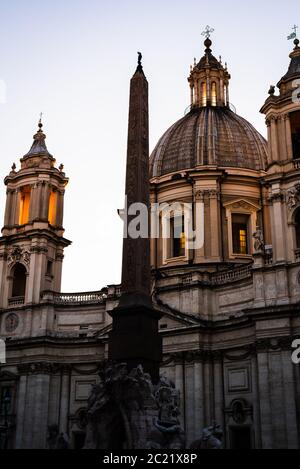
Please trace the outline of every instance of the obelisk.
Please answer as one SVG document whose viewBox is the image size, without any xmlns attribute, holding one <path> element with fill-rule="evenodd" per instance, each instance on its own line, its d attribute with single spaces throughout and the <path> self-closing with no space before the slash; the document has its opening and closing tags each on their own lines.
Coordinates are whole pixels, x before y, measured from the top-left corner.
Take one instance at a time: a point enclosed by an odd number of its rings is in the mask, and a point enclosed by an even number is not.
<svg viewBox="0 0 300 469">
<path fill-rule="evenodd" d="M 145 372 L 149 372 L 155 383 L 159 377 L 159 366 L 162 356 L 162 347 L 161 338 L 158 331 L 158 321 L 162 314 L 153 308 L 151 298 L 150 243 L 149 236 L 145 237 L 131 238 L 128 227 L 134 216 L 128 215 L 125 235 L 123 241 L 123 251 L 121 297 L 118 307 L 110 313 L 113 319 L 112 330 L 109 339 L 109 359 L 116 362 L 126 362 L 129 370 L 141 364 Z M 130 83 L 129 113 L 126 176 L 127 211 L 134 203 L 143 203 L 149 210 L 149 130 L 148 107 L 148 84 L 141 62 L 142 56 L 139 52 L 138 65 Z"/>
</svg>

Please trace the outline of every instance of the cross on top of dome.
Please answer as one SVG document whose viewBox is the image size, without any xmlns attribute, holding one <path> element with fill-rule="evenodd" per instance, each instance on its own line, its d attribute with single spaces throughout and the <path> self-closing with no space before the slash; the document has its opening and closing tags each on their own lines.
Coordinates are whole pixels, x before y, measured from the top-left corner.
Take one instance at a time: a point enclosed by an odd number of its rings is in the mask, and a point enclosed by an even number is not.
<svg viewBox="0 0 300 469">
<path fill-rule="evenodd" d="M 201 34 L 201 35 L 206 37 L 206 39 L 210 38 L 210 36 L 214 31 L 213 27 L 212 29 L 208 24 L 205 29 Z"/>
<path fill-rule="evenodd" d="M 292 33 L 286 38 L 289 40 L 298 38 L 297 37 L 297 32 L 298 26 L 295 25 L 292 27 L 293 33 Z"/>
</svg>

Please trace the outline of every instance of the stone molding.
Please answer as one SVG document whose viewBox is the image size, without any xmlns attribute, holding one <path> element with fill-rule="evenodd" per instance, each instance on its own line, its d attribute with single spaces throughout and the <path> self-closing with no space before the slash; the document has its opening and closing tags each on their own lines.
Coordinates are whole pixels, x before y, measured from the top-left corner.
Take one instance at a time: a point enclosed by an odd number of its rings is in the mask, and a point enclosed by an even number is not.
<svg viewBox="0 0 300 469">
<path fill-rule="evenodd" d="M 260 339 L 253 343 L 245 346 L 241 346 L 239 349 L 221 350 L 207 350 L 185 351 L 171 353 L 164 355 L 163 366 L 171 364 L 177 365 L 176 364 L 204 362 L 220 362 L 225 359 L 231 361 L 240 361 L 262 352 L 283 351 L 293 351 L 291 346 L 294 338 L 289 336 L 283 336 L 285 337 L 280 337 Z"/>
</svg>

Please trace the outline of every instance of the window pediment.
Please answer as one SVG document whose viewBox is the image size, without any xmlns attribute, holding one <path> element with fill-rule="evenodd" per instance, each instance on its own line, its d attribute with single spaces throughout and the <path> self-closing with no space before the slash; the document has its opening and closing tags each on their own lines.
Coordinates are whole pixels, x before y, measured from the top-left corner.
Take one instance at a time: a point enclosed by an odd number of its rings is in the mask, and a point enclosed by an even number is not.
<svg viewBox="0 0 300 469">
<path fill-rule="evenodd" d="M 19 376 L 11 372 L 7 371 L 4 371 L 0 372 L 0 380 L 1 382 L 6 381 L 17 381 L 19 378 Z"/>
<path fill-rule="evenodd" d="M 262 208 L 259 205 L 255 204 L 244 199 L 236 199 L 236 200 L 225 203 L 222 205 L 228 210 L 233 211 L 235 210 L 251 212 L 256 212 Z"/>
</svg>

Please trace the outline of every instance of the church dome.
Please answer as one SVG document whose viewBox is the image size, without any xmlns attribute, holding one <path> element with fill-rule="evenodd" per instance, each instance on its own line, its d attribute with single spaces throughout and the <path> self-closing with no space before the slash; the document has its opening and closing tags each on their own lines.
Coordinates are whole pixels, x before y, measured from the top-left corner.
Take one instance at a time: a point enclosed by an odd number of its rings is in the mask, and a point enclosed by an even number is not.
<svg viewBox="0 0 300 469">
<path fill-rule="evenodd" d="M 264 169 L 267 156 L 267 142 L 263 137 L 248 121 L 234 113 L 227 106 L 219 107 L 210 106 L 208 107 L 194 108 L 184 117 L 178 121 L 167 130 L 157 144 L 150 158 L 150 174 L 152 178 L 181 170 L 192 169 L 198 166 L 215 165 L 223 167 L 230 167 L 247 168 L 257 170 Z"/>
<path fill-rule="evenodd" d="M 257 170 L 264 169 L 267 157 L 267 142 L 255 128 L 243 118 L 234 113 L 230 108 L 229 95 L 229 85 L 230 75 L 227 68 L 227 63 L 223 66 L 221 57 L 217 59 L 212 53 L 211 47 L 212 43 L 209 37 L 212 31 L 208 26 L 203 34 L 206 35 L 204 55 L 197 64 L 195 58 L 188 80 L 190 86 L 191 98 L 190 112 L 168 129 L 159 141 L 150 158 L 150 176 L 154 177 L 182 170 L 193 169 L 200 166 L 213 165 L 223 167 L 247 168 Z"/>
</svg>

